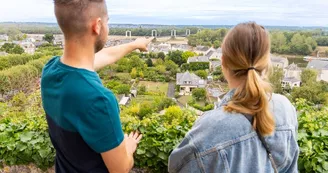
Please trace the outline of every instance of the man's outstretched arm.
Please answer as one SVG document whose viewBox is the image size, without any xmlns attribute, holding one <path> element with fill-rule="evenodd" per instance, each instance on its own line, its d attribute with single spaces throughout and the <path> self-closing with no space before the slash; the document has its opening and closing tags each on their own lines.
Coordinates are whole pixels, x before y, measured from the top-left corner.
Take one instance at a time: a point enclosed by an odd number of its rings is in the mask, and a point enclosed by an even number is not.
<svg viewBox="0 0 328 173">
<path fill-rule="evenodd" d="M 95 70 L 99 70 L 104 67 L 106 66 L 114 63 L 126 55 L 137 49 L 139 49 L 141 51 L 147 51 L 148 44 L 154 39 L 152 38 L 147 39 L 145 38 L 138 38 L 133 42 L 126 44 L 121 45 L 113 47 L 105 48 L 98 52 L 95 56 L 94 66 Z"/>
</svg>

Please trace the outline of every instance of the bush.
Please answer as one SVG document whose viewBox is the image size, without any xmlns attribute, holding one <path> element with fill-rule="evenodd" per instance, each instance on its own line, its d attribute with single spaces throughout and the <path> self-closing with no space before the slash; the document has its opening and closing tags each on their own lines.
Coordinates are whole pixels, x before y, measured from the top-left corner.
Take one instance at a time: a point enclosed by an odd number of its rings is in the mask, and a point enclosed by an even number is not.
<svg viewBox="0 0 328 173">
<path fill-rule="evenodd" d="M 328 172 L 328 113 L 328 109 L 326 108 L 320 110 L 314 107 L 314 105 L 310 103 L 303 99 L 298 99 L 296 103 L 296 107 L 299 113 L 298 118 L 299 127 L 298 132 L 298 143 L 300 147 L 300 154 L 298 162 L 300 172 Z"/>
<path fill-rule="evenodd" d="M 206 90 L 203 88 L 196 88 L 192 90 L 192 94 L 193 98 L 195 98 L 197 101 L 206 99 Z"/>
<path fill-rule="evenodd" d="M 135 157 L 135 166 L 143 168 L 149 168 L 153 172 L 167 172 L 167 168 L 168 160 L 169 155 L 175 147 L 180 142 L 191 127 L 196 118 L 197 117 L 187 110 L 181 110 L 178 106 L 173 106 L 166 109 L 166 113 L 163 115 L 154 114 L 146 116 L 143 120 L 140 120 L 131 115 L 122 113 L 121 118 L 122 124 L 124 132 L 131 132 L 129 131 L 139 130 L 143 134 L 143 138 L 139 144 Z"/>
</svg>

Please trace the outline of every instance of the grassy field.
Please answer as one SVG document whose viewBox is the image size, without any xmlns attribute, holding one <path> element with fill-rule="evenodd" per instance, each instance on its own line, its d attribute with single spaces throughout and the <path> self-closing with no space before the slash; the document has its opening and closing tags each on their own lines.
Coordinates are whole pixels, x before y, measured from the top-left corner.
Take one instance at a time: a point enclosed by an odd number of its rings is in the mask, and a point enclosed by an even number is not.
<svg viewBox="0 0 328 173">
<path fill-rule="evenodd" d="M 131 77 L 129 73 L 116 73 L 115 76 L 116 76 L 122 80 L 127 81 L 131 80 Z"/>
<path fill-rule="evenodd" d="M 146 91 L 149 92 L 164 93 L 165 96 L 168 90 L 168 83 L 155 82 L 147 81 L 140 81 L 139 84 L 139 86 L 143 86 L 142 85 L 146 87 Z"/>
<path fill-rule="evenodd" d="M 138 95 L 137 97 L 132 99 L 132 102 L 137 103 L 148 103 L 146 102 L 151 103 L 155 102 L 154 101 L 154 100 L 163 98 L 161 97 L 163 96 L 159 96 L 145 95 Z"/>
<path fill-rule="evenodd" d="M 185 105 L 190 101 L 192 100 L 192 96 L 190 95 L 184 95 L 186 96 L 182 96 L 177 99 L 181 104 Z"/>
</svg>

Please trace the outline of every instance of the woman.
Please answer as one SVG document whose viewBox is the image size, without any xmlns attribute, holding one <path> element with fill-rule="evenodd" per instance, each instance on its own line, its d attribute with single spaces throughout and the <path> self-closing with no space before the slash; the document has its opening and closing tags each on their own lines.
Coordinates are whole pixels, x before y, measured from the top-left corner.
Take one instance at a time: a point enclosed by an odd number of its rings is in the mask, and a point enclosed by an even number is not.
<svg viewBox="0 0 328 173">
<path fill-rule="evenodd" d="M 299 153 L 299 149 L 296 138 L 297 128 L 297 118 L 295 109 L 287 98 L 281 95 L 273 94 L 269 83 L 265 81 L 269 67 L 270 61 L 270 43 L 269 34 L 263 27 L 253 23 L 243 23 L 236 26 L 228 33 L 223 42 L 222 47 L 222 67 L 223 73 L 229 85 L 230 90 L 223 99 L 218 109 L 207 112 L 197 121 L 181 143 L 172 153 L 169 159 L 169 172 L 196 173 L 200 172 L 203 173 L 265 173 L 269 172 L 290 173 L 297 172 L 297 161 Z"/>
</svg>

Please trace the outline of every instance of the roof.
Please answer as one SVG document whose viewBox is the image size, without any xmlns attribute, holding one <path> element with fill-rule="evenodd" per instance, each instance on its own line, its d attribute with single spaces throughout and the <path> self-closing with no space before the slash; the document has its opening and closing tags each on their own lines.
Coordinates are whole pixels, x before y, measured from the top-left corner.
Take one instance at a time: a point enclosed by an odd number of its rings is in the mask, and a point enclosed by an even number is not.
<svg viewBox="0 0 328 173">
<path fill-rule="evenodd" d="M 207 90 L 208 94 L 212 97 L 218 98 L 219 97 L 223 94 L 225 93 L 223 92 L 221 92 L 219 88 L 207 88 Z"/>
<path fill-rule="evenodd" d="M 177 73 L 176 78 L 177 85 L 187 85 L 196 86 L 205 85 L 206 83 L 206 81 L 202 79 L 198 76 L 192 73 L 189 73 L 188 71 L 184 73 Z"/>
<path fill-rule="evenodd" d="M 190 57 L 188 60 L 189 64 L 191 62 L 209 62 L 209 57 L 205 56 L 196 56 L 194 57 Z"/>
<path fill-rule="evenodd" d="M 214 68 L 221 66 L 221 61 L 211 61 L 211 67 Z"/>
<path fill-rule="evenodd" d="M 319 70 L 328 68 L 328 61 L 316 60 L 312 60 L 311 62 L 310 60 L 306 68 Z"/>
<path fill-rule="evenodd" d="M 122 97 L 122 98 L 119 103 L 121 105 L 126 105 L 130 99 L 129 97 Z"/>
<path fill-rule="evenodd" d="M 282 80 L 285 82 L 291 82 L 293 83 L 298 82 L 302 82 L 294 77 L 286 77 Z"/>
<path fill-rule="evenodd" d="M 285 69 L 289 70 L 300 71 L 302 70 L 296 65 L 298 64 L 293 63 L 291 64 L 285 68 Z"/>
<path fill-rule="evenodd" d="M 205 51 L 203 52 L 208 51 L 209 47 L 205 46 L 197 46 L 195 50 L 198 51 Z"/>
</svg>

